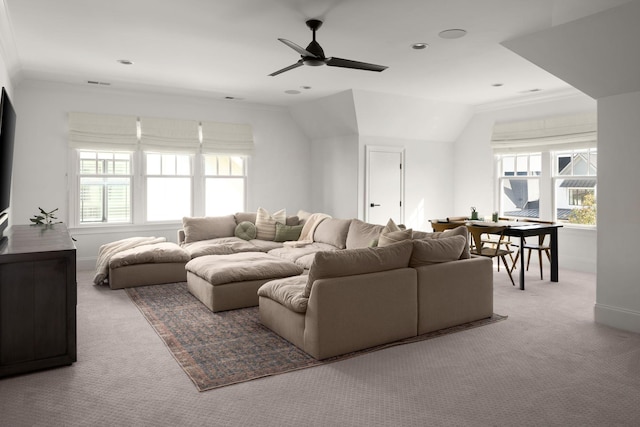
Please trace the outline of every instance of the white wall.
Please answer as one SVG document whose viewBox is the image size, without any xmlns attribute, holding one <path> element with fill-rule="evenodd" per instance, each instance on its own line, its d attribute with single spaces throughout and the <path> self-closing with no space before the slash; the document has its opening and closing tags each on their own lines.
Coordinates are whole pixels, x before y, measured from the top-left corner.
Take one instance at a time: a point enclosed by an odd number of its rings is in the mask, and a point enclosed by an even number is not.
<svg viewBox="0 0 640 427">
<path fill-rule="evenodd" d="M 64 223 L 68 221 L 67 166 L 68 160 L 67 135 L 67 112 L 74 111 L 111 114 L 126 114 L 251 124 L 254 131 L 255 153 L 250 160 L 248 170 L 249 189 L 247 210 L 255 211 L 260 205 L 270 211 L 285 208 L 294 215 L 298 209 L 308 209 L 311 204 L 309 171 L 310 167 L 310 142 L 296 124 L 287 110 L 282 108 L 202 98 L 119 91 L 115 89 L 26 80 L 16 87 L 14 99 L 17 115 L 12 216 L 14 224 L 27 224 L 39 206 L 47 210 L 59 207 L 59 217 Z M 116 233 L 107 228 L 72 230 L 77 242 L 79 263 L 93 260 L 100 245 L 120 238 L 135 235 L 162 235 L 174 241 L 180 222 L 166 226 L 123 227 Z"/>
<path fill-rule="evenodd" d="M 596 110 L 596 102 L 587 96 L 573 91 L 559 94 L 555 97 L 546 97 L 524 103 L 499 103 L 478 108 L 477 112 L 461 134 L 455 145 L 453 157 L 455 169 L 453 187 L 454 200 L 452 212 L 457 215 L 469 215 L 471 205 L 477 207 L 481 217 L 498 209 L 496 178 L 493 153 L 489 145 L 494 123 L 538 118 Z M 563 268 L 596 273 L 596 231 L 566 227 L 559 230 L 559 264 Z M 599 197 L 603 192 L 599 182 Z M 599 205 L 603 202 L 600 198 Z"/>
<path fill-rule="evenodd" d="M 640 91 L 626 94 L 605 97 L 598 100 L 598 111 L 599 143 L 598 210 L 598 251 L 597 290 L 595 312 L 595 318 L 597 322 L 640 333 L 640 274 L 638 268 L 638 238 L 640 234 L 640 143 Z"/>
</svg>

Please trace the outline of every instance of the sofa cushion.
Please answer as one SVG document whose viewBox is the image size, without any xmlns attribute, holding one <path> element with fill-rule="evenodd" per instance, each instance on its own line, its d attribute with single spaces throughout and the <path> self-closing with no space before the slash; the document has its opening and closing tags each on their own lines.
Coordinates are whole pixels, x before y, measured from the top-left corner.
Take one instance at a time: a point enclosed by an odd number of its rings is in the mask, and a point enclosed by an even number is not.
<svg viewBox="0 0 640 427">
<path fill-rule="evenodd" d="M 276 223 L 276 232 L 274 240 L 275 242 L 296 241 L 300 236 L 303 226 L 304 225 L 287 225 L 279 223 Z"/>
<path fill-rule="evenodd" d="M 352 219 L 349 228 L 346 241 L 346 249 L 353 249 L 370 247 L 371 242 L 378 239 L 384 227 L 381 225 L 367 223 L 358 219 Z"/>
<path fill-rule="evenodd" d="M 411 257 L 409 266 L 414 267 L 452 261 L 459 260 L 467 243 L 466 239 L 462 236 L 458 235 L 451 236 L 434 239 L 413 240 L 413 251 Z"/>
<path fill-rule="evenodd" d="M 314 280 L 363 274 L 408 267 L 413 245 L 411 241 L 407 240 L 393 245 L 383 247 L 352 249 L 340 251 L 322 252 L 316 253 L 314 260 L 309 271 L 307 283 L 303 297 L 309 297 Z"/>
<path fill-rule="evenodd" d="M 408 229 L 404 230 L 385 232 L 381 233 L 378 242 L 377 246 L 382 247 L 391 245 L 399 242 L 405 240 L 412 240 L 412 229 Z"/>
<path fill-rule="evenodd" d="M 265 297 L 277 302 L 287 308 L 295 312 L 301 313 L 305 313 L 307 309 L 308 298 L 303 296 L 307 280 L 306 276 L 295 276 L 286 278 L 273 280 L 266 283 L 258 289 L 258 296 Z"/>
<path fill-rule="evenodd" d="M 255 239 L 257 231 L 255 224 L 251 222 L 247 221 L 242 221 L 236 226 L 234 236 L 247 241 L 253 239 Z"/>
<path fill-rule="evenodd" d="M 469 234 L 468 230 L 466 226 L 462 225 L 453 229 L 446 230 L 442 232 L 431 232 L 433 233 L 418 231 L 413 231 L 413 239 L 436 239 L 444 237 L 449 237 L 455 235 L 459 235 L 465 237 L 467 243 L 459 259 L 468 259 L 472 256 L 470 255 L 469 240 Z"/>
<path fill-rule="evenodd" d="M 324 243 L 332 245 L 340 249 L 346 249 L 346 241 L 351 221 L 351 219 L 342 219 L 328 218 L 319 223 L 314 231 L 313 238 L 314 242 Z"/>
<path fill-rule="evenodd" d="M 285 225 L 286 221 L 286 213 L 285 208 L 271 214 L 264 208 L 259 207 L 257 211 L 256 219 L 257 235 L 257 239 L 273 241 L 276 233 L 276 223 L 279 222 Z"/>
<path fill-rule="evenodd" d="M 242 252 L 254 252 L 259 251 L 254 244 L 234 236 L 234 237 L 219 238 L 206 240 L 183 244 L 182 246 L 189 254 L 191 258 L 194 258 L 207 255 L 225 255 Z"/>
<path fill-rule="evenodd" d="M 238 212 L 234 215 L 235 217 L 236 223 L 239 224 L 242 222 L 246 221 L 250 222 L 254 224 L 256 223 L 256 219 L 257 213 L 255 212 Z"/>
<path fill-rule="evenodd" d="M 293 226 L 302 225 L 300 222 L 299 218 L 296 214 L 295 216 L 287 216 L 286 219 L 285 225 L 289 226 Z"/>
<path fill-rule="evenodd" d="M 299 210 L 297 213 L 297 215 L 299 219 L 299 223 L 300 225 L 304 225 L 308 219 L 312 214 L 313 213 L 302 210 Z"/>
<path fill-rule="evenodd" d="M 205 217 L 183 217 L 183 227 L 185 235 L 184 243 L 186 243 L 217 238 L 234 236 L 236 223 L 234 215 L 226 215 L 228 216 Z"/>
<path fill-rule="evenodd" d="M 387 223 L 384 227 L 381 233 L 385 233 L 395 231 L 401 231 L 401 228 L 394 222 L 392 218 L 390 218 Z"/>
</svg>

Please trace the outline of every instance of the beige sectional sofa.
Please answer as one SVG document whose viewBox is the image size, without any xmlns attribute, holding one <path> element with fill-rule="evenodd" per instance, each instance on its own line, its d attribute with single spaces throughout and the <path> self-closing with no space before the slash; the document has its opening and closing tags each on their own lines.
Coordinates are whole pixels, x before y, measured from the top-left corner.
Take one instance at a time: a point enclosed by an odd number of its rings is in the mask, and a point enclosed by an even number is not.
<svg viewBox="0 0 640 427">
<path fill-rule="evenodd" d="M 260 208 L 257 213 L 240 213 L 220 217 L 185 218 L 178 236 L 179 247 L 186 255 L 186 280 L 190 292 L 213 312 L 258 305 L 263 324 L 315 358 L 324 359 L 489 317 L 493 314 L 493 271 L 490 259 L 470 256 L 466 227 L 435 233 L 407 230 L 397 226 L 391 220 L 385 225 L 370 224 L 357 219 L 339 219 L 301 211 L 296 216 L 272 215 Z M 153 264 L 126 266 L 143 272 L 153 271 Z"/>
</svg>

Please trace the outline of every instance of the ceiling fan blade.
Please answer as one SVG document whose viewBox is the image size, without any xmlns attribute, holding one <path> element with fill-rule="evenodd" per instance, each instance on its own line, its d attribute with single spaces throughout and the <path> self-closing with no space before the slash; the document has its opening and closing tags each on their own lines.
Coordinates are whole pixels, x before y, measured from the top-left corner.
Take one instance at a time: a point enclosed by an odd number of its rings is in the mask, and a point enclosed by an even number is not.
<svg viewBox="0 0 640 427">
<path fill-rule="evenodd" d="M 301 60 L 300 60 L 294 64 L 277 71 L 270 74 L 268 75 L 271 76 L 275 76 L 285 72 L 301 66 L 303 65 L 303 61 Z"/>
<path fill-rule="evenodd" d="M 372 71 L 380 72 L 388 68 L 387 66 L 378 65 L 345 59 L 333 57 L 326 59 L 326 65 L 340 67 L 356 69 Z"/>
<path fill-rule="evenodd" d="M 298 45 L 290 41 L 285 39 L 279 38 L 278 40 L 280 41 L 291 48 L 297 52 L 302 56 L 306 56 L 310 57 L 317 58 L 318 56 L 310 52 Z"/>
</svg>

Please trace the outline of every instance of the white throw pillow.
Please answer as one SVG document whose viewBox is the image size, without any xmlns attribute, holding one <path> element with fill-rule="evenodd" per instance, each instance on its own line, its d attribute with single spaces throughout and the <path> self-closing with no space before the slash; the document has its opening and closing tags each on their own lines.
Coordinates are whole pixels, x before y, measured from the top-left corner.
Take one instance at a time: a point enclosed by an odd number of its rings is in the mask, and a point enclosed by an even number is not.
<svg viewBox="0 0 640 427">
<path fill-rule="evenodd" d="M 262 240 L 274 241 L 276 232 L 276 223 L 279 222 L 283 224 L 286 224 L 286 210 L 282 209 L 271 214 L 265 209 L 260 207 L 257 209 L 256 224 L 257 231 L 256 238 Z"/>
</svg>

